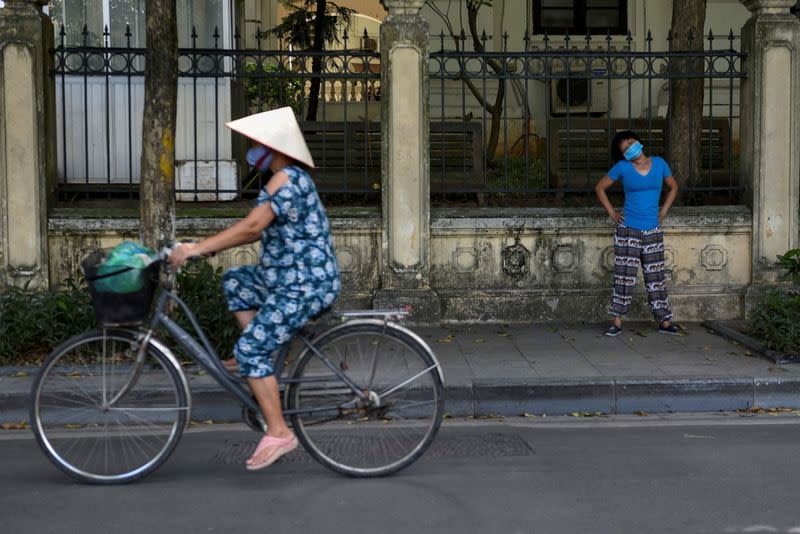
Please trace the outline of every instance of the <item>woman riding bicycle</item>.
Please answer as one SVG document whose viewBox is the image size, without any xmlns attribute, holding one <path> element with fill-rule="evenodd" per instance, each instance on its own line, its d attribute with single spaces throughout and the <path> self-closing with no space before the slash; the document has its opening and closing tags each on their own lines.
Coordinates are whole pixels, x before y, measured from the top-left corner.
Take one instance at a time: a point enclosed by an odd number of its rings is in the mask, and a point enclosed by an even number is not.
<svg viewBox="0 0 800 534">
<path fill-rule="evenodd" d="M 329 221 L 308 170 L 314 168 L 314 163 L 291 108 L 285 107 L 226 123 L 228 127 L 250 138 L 255 144 L 247 153 L 247 163 L 270 177 L 258 196 L 254 207 L 245 218 L 226 229 L 202 241 L 181 246 L 168 259 L 176 268 L 192 257 L 201 256 L 261 240 L 262 250 L 258 264 L 235 267 L 224 273 L 223 288 L 227 302 L 243 331 L 233 350 L 240 374 L 245 378 L 264 415 L 268 430 L 245 465 L 248 470 L 262 469 L 297 447 L 297 439 L 284 421 L 278 384 L 272 365 L 272 355 L 291 339 L 303 325 L 333 303 L 340 290 L 340 274 L 331 238 Z"/>
</svg>

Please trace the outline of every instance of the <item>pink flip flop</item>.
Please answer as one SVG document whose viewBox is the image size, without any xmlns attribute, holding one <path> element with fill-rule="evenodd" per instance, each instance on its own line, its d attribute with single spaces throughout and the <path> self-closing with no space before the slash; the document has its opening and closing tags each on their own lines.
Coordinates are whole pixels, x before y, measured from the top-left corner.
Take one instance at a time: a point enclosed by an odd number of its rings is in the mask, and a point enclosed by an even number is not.
<svg viewBox="0 0 800 534">
<path fill-rule="evenodd" d="M 276 461 L 280 457 L 297 448 L 298 444 L 297 438 L 293 435 L 285 438 L 281 438 L 265 435 L 260 441 L 253 454 L 254 457 L 266 449 L 271 449 L 265 460 L 259 463 L 250 463 L 249 459 L 246 464 L 246 469 L 250 471 L 255 471 L 267 467 Z"/>
</svg>

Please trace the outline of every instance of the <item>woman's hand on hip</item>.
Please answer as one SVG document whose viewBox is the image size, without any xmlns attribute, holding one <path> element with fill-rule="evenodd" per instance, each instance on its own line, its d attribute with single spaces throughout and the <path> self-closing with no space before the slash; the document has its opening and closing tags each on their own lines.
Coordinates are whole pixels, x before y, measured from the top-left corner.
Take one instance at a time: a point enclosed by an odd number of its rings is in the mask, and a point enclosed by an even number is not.
<svg viewBox="0 0 800 534">
<path fill-rule="evenodd" d="M 620 225 L 623 223 L 624 219 L 623 215 L 619 212 L 619 211 L 615 210 L 614 211 L 611 215 L 610 213 L 610 218 L 613 220 L 616 225 Z"/>
</svg>

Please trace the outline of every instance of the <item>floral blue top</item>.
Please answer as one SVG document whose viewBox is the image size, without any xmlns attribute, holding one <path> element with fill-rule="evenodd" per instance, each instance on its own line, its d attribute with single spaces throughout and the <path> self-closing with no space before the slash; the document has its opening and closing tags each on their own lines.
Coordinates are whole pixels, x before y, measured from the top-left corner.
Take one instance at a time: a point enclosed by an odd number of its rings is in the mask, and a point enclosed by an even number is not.
<svg viewBox="0 0 800 534">
<path fill-rule="evenodd" d="M 290 179 L 271 195 L 263 188 L 255 203 L 259 206 L 269 202 L 276 218 L 261 234 L 262 251 L 260 259 L 264 280 L 268 287 L 280 287 L 299 292 L 304 299 L 316 294 L 321 297 L 326 308 L 335 300 L 340 288 L 340 273 L 332 242 L 328 217 L 318 195 L 313 181 L 305 170 L 297 166 L 291 166 L 284 169 Z M 318 295 L 321 290 L 325 295 Z"/>
</svg>

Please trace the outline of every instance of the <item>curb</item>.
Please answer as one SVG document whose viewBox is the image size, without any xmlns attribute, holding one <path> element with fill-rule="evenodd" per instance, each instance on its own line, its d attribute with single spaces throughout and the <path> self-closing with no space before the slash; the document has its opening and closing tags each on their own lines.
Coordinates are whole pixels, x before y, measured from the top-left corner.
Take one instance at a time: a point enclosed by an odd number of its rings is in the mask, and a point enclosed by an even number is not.
<svg viewBox="0 0 800 534">
<path fill-rule="evenodd" d="M 703 378 L 641 378 L 532 381 L 519 379 L 481 379 L 466 383 L 446 386 L 446 401 L 445 412 L 454 417 L 484 417 L 492 415 L 510 417 L 525 415 L 561 415 L 578 413 L 611 414 L 736 411 L 757 408 L 800 408 L 800 378 L 753 378 L 707 377 Z M 192 384 L 192 420 L 241 421 L 241 408 L 226 391 L 210 385 Z M 0 422 L 28 420 L 29 395 L 28 390 L 0 394 Z"/>
<path fill-rule="evenodd" d="M 800 363 L 800 355 L 794 355 L 778 352 L 770 349 L 762 343 L 740 332 L 734 328 L 728 325 L 726 321 L 714 321 L 706 321 L 700 324 L 718 334 L 742 345 L 754 352 L 777 364 L 792 363 Z"/>
<path fill-rule="evenodd" d="M 800 377 L 710 377 L 677 378 L 630 377 L 622 378 L 545 379 L 500 378 L 474 379 L 445 385 L 445 412 L 454 417 L 469 417 L 537 415 L 593 414 L 597 413 L 610 414 L 735 411 L 756 408 L 800 408 Z M 229 394 L 213 382 L 200 379 L 191 381 L 193 420 L 241 421 L 241 408 Z M 27 421 L 30 401 L 30 388 L 36 368 L 18 368 L 31 373 L 27 378 L 14 378 L 10 372 L 18 369 L 3 368 L 7 372 L 0 376 L 0 423 Z"/>
<path fill-rule="evenodd" d="M 445 412 L 454 417 L 484 417 L 492 415 L 514 417 L 526 414 L 539 415 L 565 415 L 577 412 L 612 414 L 734 411 L 755 408 L 800 408 L 800 378 L 752 378 L 708 377 L 704 378 L 644 378 L 531 381 L 519 379 L 490 379 L 474 380 L 470 383 L 447 385 L 445 391 L 446 399 Z M 226 392 L 217 388 L 194 387 L 193 393 L 192 420 L 241 421 L 241 410 Z"/>
</svg>

